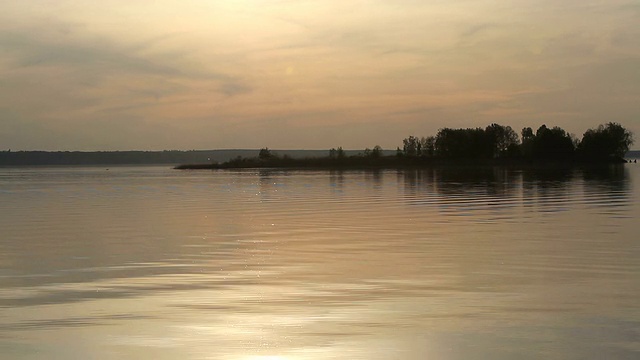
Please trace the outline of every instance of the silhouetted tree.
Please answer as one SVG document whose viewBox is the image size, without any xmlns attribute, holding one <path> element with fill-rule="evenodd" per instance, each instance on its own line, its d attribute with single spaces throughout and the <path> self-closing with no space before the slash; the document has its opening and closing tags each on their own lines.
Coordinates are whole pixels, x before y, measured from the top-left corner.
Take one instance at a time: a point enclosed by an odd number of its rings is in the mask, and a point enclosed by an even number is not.
<svg viewBox="0 0 640 360">
<path fill-rule="evenodd" d="M 485 132 L 488 141 L 489 141 L 493 151 L 493 157 L 499 157 L 512 156 L 518 153 L 518 149 L 519 141 L 517 133 L 509 126 L 504 126 L 494 123 L 486 127 Z"/>
<path fill-rule="evenodd" d="M 521 132 L 521 139 L 520 152 L 523 156 L 527 157 L 531 157 L 533 153 L 533 144 L 535 136 L 531 127 L 524 127 Z"/>
<path fill-rule="evenodd" d="M 531 127 L 526 127 L 522 129 L 521 133 L 522 139 L 522 143 L 533 139 L 534 137 L 535 136 Z"/>
<path fill-rule="evenodd" d="M 633 134 L 618 123 L 610 122 L 604 125 L 600 125 L 595 129 L 590 129 L 585 132 L 578 148 L 583 156 L 590 158 L 625 157 L 624 156 L 633 142 Z"/>
<path fill-rule="evenodd" d="M 411 156 L 409 157 L 417 156 L 419 155 L 420 147 L 419 139 L 418 138 L 413 136 L 409 136 L 408 138 L 403 139 L 403 152 L 405 156 Z"/>
<path fill-rule="evenodd" d="M 264 160 L 272 158 L 273 156 L 270 150 L 266 147 L 260 150 L 259 155 L 258 154 L 259 159 Z"/>
<path fill-rule="evenodd" d="M 343 158 L 346 156 L 344 151 L 341 146 L 336 149 L 337 148 L 331 148 L 329 151 L 329 157 L 333 159 L 339 158 Z M 370 149 L 365 149 L 365 154 L 368 150 Z"/>
<path fill-rule="evenodd" d="M 373 149 L 370 154 L 370 156 L 374 158 L 378 158 L 382 156 L 383 150 L 379 145 L 375 145 Z"/>
<path fill-rule="evenodd" d="M 422 156 L 431 157 L 435 156 L 435 148 L 436 138 L 433 136 L 429 136 L 425 138 L 424 138 L 422 150 Z"/>
<path fill-rule="evenodd" d="M 480 128 L 457 129 L 443 128 L 438 131 L 435 140 L 435 152 L 437 156 L 451 158 L 485 158 L 492 157 L 493 151 L 493 147 L 491 141 L 489 141 L 484 129 Z"/>
<path fill-rule="evenodd" d="M 575 146 L 571 136 L 563 129 L 559 127 L 554 127 L 550 129 L 545 125 L 542 125 L 537 131 L 532 143 L 532 156 L 536 158 L 547 159 L 567 159 L 573 157 L 575 150 Z"/>
</svg>

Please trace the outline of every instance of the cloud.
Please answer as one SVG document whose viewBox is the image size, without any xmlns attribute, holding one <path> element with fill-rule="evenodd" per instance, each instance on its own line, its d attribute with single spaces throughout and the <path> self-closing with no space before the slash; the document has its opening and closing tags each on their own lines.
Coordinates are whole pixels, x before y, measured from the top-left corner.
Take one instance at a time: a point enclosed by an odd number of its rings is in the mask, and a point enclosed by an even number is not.
<svg viewBox="0 0 640 360">
<path fill-rule="evenodd" d="M 68 137 L 78 129 L 93 126 L 97 129 L 103 116 L 126 118 L 150 116 L 159 107 L 166 107 L 171 104 L 182 107 L 184 116 L 192 116 L 187 103 L 199 100 L 192 92 L 199 91 L 213 97 L 229 97 L 242 95 L 251 91 L 251 86 L 238 76 L 212 70 L 210 66 L 201 66 L 185 57 L 185 50 L 180 57 L 167 57 L 162 42 L 175 36 L 167 34 L 132 43 L 119 43 L 101 35 L 84 33 L 84 28 L 78 25 L 53 22 L 36 26 L 15 27 L 0 33 L 0 48 L 4 49 L 0 57 L 0 75 L 5 86 L 0 90 L 0 107 L 12 109 L 13 118 L 30 119 L 32 123 L 58 123 L 54 126 L 61 131 L 68 126 Z M 135 133 L 132 126 L 124 123 L 122 128 Z M 14 128 L 14 132 L 24 131 L 26 127 Z"/>
<path fill-rule="evenodd" d="M 366 129 L 367 133 L 354 136 L 354 144 L 363 144 L 368 135 L 387 141 L 370 140 L 387 147 L 391 130 L 404 136 L 408 130 L 432 132 L 443 126 L 483 126 L 494 120 L 517 127 L 538 117 L 558 118 L 561 126 L 581 128 L 581 122 L 591 122 L 607 113 L 640 130 L 638 107 L 633 101 L 640 93 L 634 63 L 640 62 L 640 49 L 637 4 L 624 0 L 605 2 L 529 0 L 498 4 L 493 1 L 461 1 L 371 0 L 358 2 L 304 1 L 215 2 L 188 0 L 180 3 L 169 0 L 156 7 L 140 2 L 95 3 L 79 1 L 49 3 L 40 10 L 16 2 L 7 5 L 0 19 L 0 108 L 8 109 L 14 125 L 4 128 L 5 139 L 27 139 L 18 131 L 46 132 L 29 138 L 44 142 L 47 131 L 69 147 L 110 146 L 137 148 L 142 144 L 169 148 L 207 146 L 276 146 L 280 143 L 293 147 L 320 146 L 308 129 L 327 127 L 326 136 Z M 293 138 L 285 142 L 283 133 Z M 327 138 L 327 145 L 337 146 Z M 10 146 L 20 147 L 18 140 Z"/>
<path fill-rule="evenodd" d="M 86 38 L 75 38 L 68 35 L 59 37 L 41 36 L 45 28 L 13 30 L 0 33 L 0 43 L 5 50 L 12 58 L 15 68 L 25 68 L 55 66 L 71 68 L 77 71 L 82 71 L 82 77 L 100 77 L 117 74 L 124 75 L 135 74 L 216 80 L 229 80 L 234 77 L 226 74 L 196 69 L 188 64 L 183 67 L 168 64 L 160 57 L 143 56 L 138 50 L 145 48 L 151 44 L 167 37 L 167 35 L 162 36 L 131 47 L 120 45 L 100 36 L 93 36 Z"/>
</svg>

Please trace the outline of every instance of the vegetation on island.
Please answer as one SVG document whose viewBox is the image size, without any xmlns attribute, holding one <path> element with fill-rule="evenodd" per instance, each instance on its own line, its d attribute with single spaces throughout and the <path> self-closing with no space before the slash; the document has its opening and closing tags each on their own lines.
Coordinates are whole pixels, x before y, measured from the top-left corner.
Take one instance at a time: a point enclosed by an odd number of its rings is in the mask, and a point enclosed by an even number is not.
<svg viewBox="0 0 640 360">
<path fill-rule="evenodd" d="M 356 155 L 347 156 L 341 147 L 330 149 L 327 157 L 296 159 L 286 156 L 280 156 L 267 148 L 261 149 L 258 156 L 253 158 L 239 157 L 223 163 L 184 165 L 178 166 L 177 169 L 214 168 L 228 168 L 291 167 L 295 168 L 316 167 L 364 168 L 371 167 L 402 167 L 447 164 L 509 164 L 532 163 L 608 163 L 625 162 L 624 156 L 633 142 L 633 134 L 618 123 L 610 122 L 592 129 L 586 130 L 581 140 L 559 127 L 540 126 L 535 132 L 529 127 L 525 127 L 519 134 L 509 126 L 505 126 L 493 123 L 485 128 L 470 128 L 462 129 L 442 128 L 433 136 L 422 137 L 412 136 L 403 139 L 402 147 L 397 147 L 395 155 L 385 155 L 383 149 L 377 145 Z"/>
</svg>

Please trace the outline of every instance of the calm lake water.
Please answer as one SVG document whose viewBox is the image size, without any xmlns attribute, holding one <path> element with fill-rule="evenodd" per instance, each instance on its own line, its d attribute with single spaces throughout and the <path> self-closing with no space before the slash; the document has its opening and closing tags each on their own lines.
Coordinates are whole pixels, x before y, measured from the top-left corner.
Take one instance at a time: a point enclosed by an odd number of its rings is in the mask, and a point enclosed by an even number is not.
<svg viewBox="0 0 640 360">
<path fill-rule="evenodd" d="M 640 359 L 640 163 L 595 170 L 434 169 L 421 171 L 178 171 L 163 167 L 65 168 L 0 169 L 0 359 L 250 359 L 257 360 L 334 359 Z"/>
</svg>

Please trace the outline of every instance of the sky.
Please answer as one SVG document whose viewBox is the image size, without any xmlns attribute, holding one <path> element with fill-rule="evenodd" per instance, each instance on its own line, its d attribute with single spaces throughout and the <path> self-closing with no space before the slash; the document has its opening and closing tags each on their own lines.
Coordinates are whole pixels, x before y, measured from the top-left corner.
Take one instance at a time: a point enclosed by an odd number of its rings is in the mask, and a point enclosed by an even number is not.
<svg viewBox="0 0 640 360">
<path fill-rule="evenodd" d="M 0 150 L 133 150 L 254 148 L 293 149 L 363 149 L 377 145 L 394 150 L 405 137 L 434 135 L 441 127 L 484 127 L 493 122 L 511 126 L 518 132 L 524 127 L 559 126 L 580 137 L 585 130 L 610 121 L 619 122 L 640 137 L 640 0 L 475 0 L 104 0 L 0 0 Z"/>
</svg>

